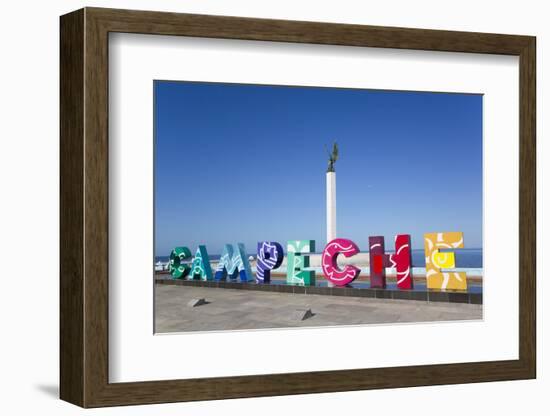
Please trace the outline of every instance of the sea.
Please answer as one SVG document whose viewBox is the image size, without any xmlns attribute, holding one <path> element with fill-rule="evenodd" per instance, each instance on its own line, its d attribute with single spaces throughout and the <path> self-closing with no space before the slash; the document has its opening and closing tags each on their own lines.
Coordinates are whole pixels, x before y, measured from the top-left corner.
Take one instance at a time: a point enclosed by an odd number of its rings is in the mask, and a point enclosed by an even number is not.
<svg viewBox="0 0 550 416">
<path fill-rule="evenodd" d="M 453 250 L 455 254 L 455 264 L 457 269 L 483 269 L 483 249 L 460 249 L 458 250 Z M 425 268 L 425 254 L 423 249 L 412 249 L 412 259 L 413 267 Z M 169 261 L 169 256 L 155 256 L 155 262 L 165 263 Z M 220 255 L 209 255 L 211 260 L 219 260 Z M 249 256 L 256 257 L 256 253 L 247 255 Z M 392 252 L 389 250 L 388 254 Z"/>
</svg>

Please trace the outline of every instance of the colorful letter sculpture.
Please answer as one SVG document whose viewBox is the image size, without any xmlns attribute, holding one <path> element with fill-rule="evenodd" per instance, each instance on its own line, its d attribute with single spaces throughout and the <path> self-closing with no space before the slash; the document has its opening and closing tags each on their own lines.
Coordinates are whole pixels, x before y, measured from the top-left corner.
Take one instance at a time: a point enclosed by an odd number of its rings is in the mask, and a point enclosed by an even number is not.
<svg viewBox="0 0 550 416">
<path fill-rule="evenodd" d="M 371 288 L 386 288 L 386 279 L 385 268 L 390 266 L 389 257 L 385 252 L 384 236 L 371 236 L 369 239 L 369 248 L 370 284 Z"/>
<path fill-rule="evenodd" d="M 172 250 L 170 256 L 169 267 L 169 271 L 174 279 L 180 279 L 184 278 L 188 274 L 190 270 L 190 266 L 182 262 L 186 259 L 191 258 L 191 254 L 190 250 L 186 247 L 177 247 Z"/>
<path fill-rule="evenodd" d="M 235 280 L 239 276 L 241 282 L 246 282 L 253 277 L 252 276 L 249 262 L 246 256 L 244 244 L 238 242 L 236 251 L 232 244 L 225 244 L 219 263 L 216 269 L 215 278 L 218 281 L 226 279 L 228 275 L 231 280 Z"/>
<path fill-rule="evenodd" d="M 426 260 L 426 277 L 428 289 L 451 290 L 467 290 L 467 280 L 465 272 L 441 272 L 442 268 L 455 268 L 455 257 L 453 252 L 440 252 L 439 249 L 450 249 L 463 248 L 463 232 L 445 232 L 443 233 L 432 233 L 424 234 L 424 244 Z"/>
<path fill-rule="evenodd" d="M 250 282 L 253 276 L 243 243 L 225 245 L 213 277 L 206 246 L 200 244 L 191 263 L 185 261 L 191 258 L 191 251 L 184 246 L 174 248 L 170 254 L 169 271 L 174 279 L 182 279 L 189 275 L 188 280 L 198 279 L 208 281 L 213 279 L 217 281 L 229 279 L 235 281 L 238 277 L 241 282 Z M 466 272 L 443 270 L 455 268 L 455 254 L 452 250 L 464 247 L 462 232 L 424 233 L 424 245 L 426 269 L 426 289 L 468 291 Z M 386 254 L 384 236 L 369 236 L 370 280 L 370 288 L 386 289 L 386 268 L 394 268 L 396 272 L 398 289 L 413 289 L 411 237 L 407 234 L 397 234 L 395 238 L 395 253 Z M 361 269 L 349 264 L 342 268 L 338 267 L 338 257 L 340 253 L 349 258 L 360 252 L 359 247 L 350 239 L 335 238 L 326 245 L 321 256 L 321 266 L 327 281 L 337 286 L 345 286 L 350 284 L 359 276 Z M 314 286 L 316 282 L 315 270 L 310 269 L 310 254 L 315 252 L 315 240 L 292 240 L 287 242 L 287 268 L 286 285 Z M 271 283 L 271 271 L 280 267 L 284 260 L 283 247 L 278 242 L 260 241 L 257 245 L 256 284 Z"/>
<path fill-rule="evenodd" d="M 287 243 L 287 284 L 292 285 L 304 285 L 306 286 L 315 285 L 315 271 L 302 269 L 309 267 L 309 256 L 303 254 L 314 252 L 315 248 L 315 240 L 294 240 Z"/>
<path fill-rule="evenodd" d="M 397 282 L 397 287 L 400 289 L 413 289 L 412 265 L 411 244 L 410 235 L 404 234 L 400 234 L 395 236 L 395 253 L 390 256 L 391 267 L 396 268 Z"/>
<path fill-rule="evenodd" d="M 265 241 L 261 242 L 258 242 L 257 249 L 256 283 L 270 283 L 270 271 L 279 267 L 280 267 L 283 261 L 284 255 L 282 246 L 276 242 L 270 242 Z"/>
<path fill-rule="evenodd" d="M 189 280 L 197 279 L 197 276 L 199 280 L 213 280 L 213 276 L 211 268 L 210 261 L 205 245 L 199 245 L 194 258 L 191 266 L 191 270 L 189 276 Z"/>
<path fill-rule="evenodd" d="M 327 244 L 322 254 L 322 268 L 326 278 L 337 286 L 344 286 L 356 279 L 360 272 L 360 269 L 351 265 L 347 265 L 342 269 L 338 269 L 337 258 L 340 253 L 346 257 L 350 257 L 356 254 L 360 251 L 357 245 L 350 240 L 337 238 Z"/>
<path fill-rule="evenodd" d="M 410 235 L 404 234 L 400 234 L 395 237 L 395 254 L 386 254 L 385 251 L 384 237 L 380 236 L 369 237 L 370 278 L 371 284 L 371 288 L 386 288 L 386 279 L 385 268 L 391 267 L 396 269 L 397 279 L 397 287 L 400 289 L 412 289 L 413 285 L 412 272 L 412 264 Z"/>
</svg>

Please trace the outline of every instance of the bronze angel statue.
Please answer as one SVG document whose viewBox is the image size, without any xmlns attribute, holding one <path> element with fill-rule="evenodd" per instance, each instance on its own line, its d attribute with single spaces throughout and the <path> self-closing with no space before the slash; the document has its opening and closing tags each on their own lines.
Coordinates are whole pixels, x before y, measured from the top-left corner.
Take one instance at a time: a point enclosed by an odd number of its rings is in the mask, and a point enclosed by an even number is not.
<svg viewBox="0 0 550 416">
<path fill-rule="evenodd" d="M 336 142 L 333 142 L 332 152 L 327 151 L 329 158 L 328 163 L 327 172 L 335 172 L 335 162 L 337 161 L 338 157 L 338 146 Z"/>
</svg>

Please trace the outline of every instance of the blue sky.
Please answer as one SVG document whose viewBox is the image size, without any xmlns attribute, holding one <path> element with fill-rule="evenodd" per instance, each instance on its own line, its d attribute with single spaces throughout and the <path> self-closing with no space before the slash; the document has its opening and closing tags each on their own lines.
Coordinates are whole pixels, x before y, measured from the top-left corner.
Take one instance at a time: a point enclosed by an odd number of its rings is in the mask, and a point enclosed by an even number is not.
<svg viewBox="0 0 550 416">
<path fill-rule="evenodd" d="M 315 239 L 319 252 L 325 245 L 325 177 L 327 158 L 325 147 L 337 141 L 340 148 L 340 158 L 336 164 L 337 180 L 337 235 L 355 241 L 362 251 L 368 251 L 368 235 L 384 235 L 387 249 L 392 249 L 393 236 L 398 233 L 411 234 L 413 248 L 422 248 L 424 232 L 464 231 L 465 249 L 482 247 L 482 95 L 272 86 L 234 84 L 155 81 L 155 255 L 168 255 L 174 246 L 186 245 L 194 252 L 198 244 L 206 244 L 210 254 L 219 254 L 224 243 L 244 242 L 248 253 L 255 252 L 257 240 L 279 241 L 286 248 L 286 241 L 296 239 Z"/>
</svg>

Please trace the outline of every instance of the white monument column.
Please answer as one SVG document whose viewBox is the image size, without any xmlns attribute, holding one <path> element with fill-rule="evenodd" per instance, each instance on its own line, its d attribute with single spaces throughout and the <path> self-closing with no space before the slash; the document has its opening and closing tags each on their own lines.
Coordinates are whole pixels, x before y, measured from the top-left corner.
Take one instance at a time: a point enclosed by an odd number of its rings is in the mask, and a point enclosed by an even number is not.
<svg viewBox="0 0 550 416">
<path fill-rule="evenodd" d="M 326 173 L 326 211 L 327 240 L 326 244 L 336 238 L 336 174 L 333 170 Z M 327 281 L 328 287 L 334 287 L 334 284 L 328 280 Z"/>
<path fill-rule="evenodd" d="M 336 238 L 336 181 L 335 164 L 338 158 L 338 146 L 336 142 L 333 142 L 332 152 L 328 152 L 329 157 L 328 166 L 326 174 L 326 211 L 327 243 Z M 333 287 L 334 285 L 331 281 L 327 280 L 328 287 Z"/>
<path fill-rule="evenodd" d="M 336 174 L 334 171 L 326 172 L 326 213 L 327 239 L 326 243 L 327 243 L 336 238 Z"/>
</svg>

